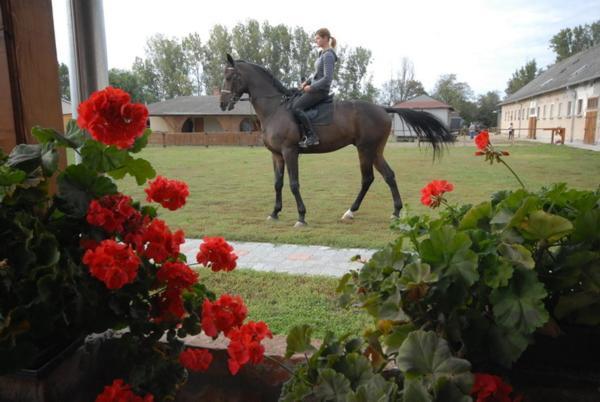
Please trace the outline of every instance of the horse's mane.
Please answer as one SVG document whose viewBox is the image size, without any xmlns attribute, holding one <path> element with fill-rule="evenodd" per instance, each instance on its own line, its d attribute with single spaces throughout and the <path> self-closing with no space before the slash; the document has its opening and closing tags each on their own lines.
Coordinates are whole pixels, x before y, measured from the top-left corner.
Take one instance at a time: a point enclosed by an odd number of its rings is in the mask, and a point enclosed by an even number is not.
<svg viewBox="0 0 600 402">
<path fill-rule="evenodd" d="M 242 62 L 256 68 L 268 77 L 277 90 L 281 92 L 286 95 L 290 95 L 290 90 L 283 85 L 273 74 L 270 70 L 260 65 L 250 62 L 243 60 L 237 60 L 237 62 Z"/>
</svg>

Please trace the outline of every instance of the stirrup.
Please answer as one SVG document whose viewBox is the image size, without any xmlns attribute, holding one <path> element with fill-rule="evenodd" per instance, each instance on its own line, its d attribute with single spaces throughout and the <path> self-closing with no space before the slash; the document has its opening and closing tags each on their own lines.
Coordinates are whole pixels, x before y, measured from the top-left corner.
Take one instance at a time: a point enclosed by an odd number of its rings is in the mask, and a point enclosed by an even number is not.
<svg viewBox="0 0 600 402">
<path fill-rule="evenodd" d="M 314 135 L 313 136 L 307 137 L 306 136 L 299 142 L 299 146 L 302 148 L 306 148 L 309 146 L 317 145 L 320 143 L 318 137 Z"/>
</svg>

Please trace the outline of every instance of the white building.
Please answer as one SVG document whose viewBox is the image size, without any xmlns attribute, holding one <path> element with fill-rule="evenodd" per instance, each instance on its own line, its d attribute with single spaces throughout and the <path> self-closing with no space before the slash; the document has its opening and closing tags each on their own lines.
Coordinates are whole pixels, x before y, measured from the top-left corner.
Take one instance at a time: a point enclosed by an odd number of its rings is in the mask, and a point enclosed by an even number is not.
<svg viewBox="0 0 600 402">
<path fill-rule="evenodd" d="M 429 112 L 438 119 L 452 131 L 459 130 L 462 120 L 450 105 L 426 95 L 421 95 L 414 98 L 393 105 L 392 107 L 410 109 Z M 392 133 L 397 141 L 408 140 L 414 140 L 416 135 L 402 120 L 397 114 L 393 114 L 392 129 Z"/>
<path fill-rule="evenodd" d="M 565 142 L 592 144 L 600 143 L 600 128 L 598 112 L 598 100 L 600 93 L 600 44 L 594 47 L 574 55 L 555 64 L 526 85 L 500 103 L 501 109 L 499 124 L 502 131 L 506 132 L 512 121 L 516 138 L 534 138 L 549 142 L 552 134 L 552 129 L 562 129 L 565 133 Z"/>
</svg>

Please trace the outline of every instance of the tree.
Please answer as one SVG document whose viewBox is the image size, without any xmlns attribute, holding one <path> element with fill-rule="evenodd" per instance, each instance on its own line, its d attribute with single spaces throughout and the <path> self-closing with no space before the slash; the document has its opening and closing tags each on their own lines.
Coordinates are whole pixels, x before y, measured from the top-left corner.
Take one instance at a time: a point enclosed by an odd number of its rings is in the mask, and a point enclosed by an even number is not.
<svg viewBox="0 0 600 402">
<path fill-rule="evenodd" d="M 144 103 L 146 100 L 145 96 L 143 92 L 143 87 L 137 74 L 132 71 L 113 68 L 109 70 L 109 83 L 111 86 L 119 88 L 127 92 L 131 95 L 132 101 Z"/>
<path fill-rule="evenodd" d="M 512 78 L 508 81 L 506 90 L 505 91 L 508 96 L 514 93 L 534 79 L 541 71 L 538 71 L 537 65 L 535 59 L 529 61 L 522 67 L 514 72 Z"/>
<path fill-rule="evenodd" d="M 169 99 L 178 96 L 182 96 L 191 95 L 193 86 L 189 78 L 189 64 L 182 46 L 179 40 L 167 38 L 160 33 L 149 38 L 146 47 L 146 57 L 150 64 L 158 81 L 159 90 L 161 99 Z"/>
<path fill-rule="evenodd" d="M 312 51 L 313 49 L 312 45 L 313 41 L 311 36 L 301 27 L 296 27 L 293 32 L 293 41 L 291 57 L 292 64 L 291 75 L 295 83 L 307 78 L 313 72 L 313 68 L 317 53 Z"/>
<path fill-rule="evenodd" d="M 267 68 L 286 86 L 291 86 L 298 83 L 299 77 L 292 77 L 290 73 L 292 71 L 291 66 L 291 48 L 293 39 L 291 33 L 285 25 L 270 26 L 266 21 L 263 25 L 263 33 L 265 40 L 263 48 L 263 54 L 265 66 Z"/>
<path fill-rule="evenodd" d="M 479 121 L 488 127 L 492 127 L 496 126 L 497 120 L 497 115 L 498 105 L 500 102 L 500 98 L 499 94 L 495 91 L 490 91 L 483 95 L 479 95 L 476 103 L 477 107 L 477 111 L 475 116 L 475 120 Z"/>
<path fill-rule="evenodd" d="M 185 54 L 193 82 L 193 91 L 198 96 L 202 94 L 202 65 L 204 53 L 201 39 L 198 33 L 190 33 L 187 37 L 183 38 L 182 43 L 183 50 Z"/>
<path fill-rule="evenodd" d="M 61 62 L 58 67 L 59 71 L 59 81 L 61 98 L 70 101 L 71 99 L 70 94 L 70 90 L 69 71 L 67 65 Z"/>
<path fill-rule="evenodd" d="M 550 47 L 556 54 L 556 60 L 557 62 L 569 57 L 572 55 L 587 49 L 593 46 L 600 44 L 600 20 L 599 20 L 591 24 L 579 25 L 573 28 L 566 28 L 561 30 L 553 36 L 550 42 Z"/>
<path fill-rule="evenodd" d="M 161 100 L 161 90 L 160 90 L 158 77 L 151 62 L 137 57 L 136 58 L 132 67 L 133 72 L 136 76 L 140 85 L 144 103 L 153 103 Z"/>
<path fill-rule="evenodd" d="M 227 53 L 232 53 L 231 40 L 231 36 L 225 26 L 221 25 L 215 25 L 211 30 L 209 39 L 203 49 L 204 53 L 202 65 L 203 69 L 203 81 L 207 94 L 211 95 L 219 90 L 222 82 L 225 63 Z"/>
<path fill-rule="evenodd" d="M 475 120 L 477 112 L 477 105 L 470 100 L 473 96 L 473 92 L 468 84 L 463 82 L 457 82 L 457 78 L 455 74 L 441 75 L 436 84 L 432 96 L 450 105 L 460 114 L 462 118 L 469 122 Z"/>
<path fill-rule="evenodd" d="M 233 46 L 233 50 L 237 57 L 241 59 L 261 65 L 265 65 L 263 50 L 264 44 L 264 39 L 260 24 L 257 20 L 248 20 L 246 24 L 238 23 L 232 30 L 231 38 Z"/>
<path fill-rule="evenodd" d="M 426 93 L 421 82 L 414 79 L 414 67 L 412 62 L 407 58 L 403 58 L 400 71 L 396 73 L 396 78 L 391 78 L 388 82 L 384 83 L 379 99 L 380 103 L 387 105 L 391 105 Z"/>
<path fill-rule="evenodd" d="M 358 48 L 342 49 L 339 54 L 340 58 L 337 81 L 338 95 L 340 99 L 356 99 L 373 101 L 377 95 L 377 90 L 372 83 L 372 76 L 367 74 L 368 67 L 371 62 L 371 51 L 362 47 L 356 47 Z"/>
</svg>

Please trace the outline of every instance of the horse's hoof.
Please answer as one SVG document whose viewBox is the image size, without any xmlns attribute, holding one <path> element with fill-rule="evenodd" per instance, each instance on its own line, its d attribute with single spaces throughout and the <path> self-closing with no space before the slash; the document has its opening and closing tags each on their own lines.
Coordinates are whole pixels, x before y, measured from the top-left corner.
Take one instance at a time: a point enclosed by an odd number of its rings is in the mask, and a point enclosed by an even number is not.
<svg viewBox="0 0 600 402">
<path fill-rule="evenodd" d="M 390 217 L 390 220 L 394 220 L 399 219 L 399 215 L 392 214 Z"/>
<path fill-rule="evenodd" d="M 270 214 L 267 218 L 267 221 L 278 221 L 278 217 L 275 217 L 271 215 Z"/>
<path fill-rule="evenodd" d="M 306 222 L 298 221 L 294 224 L 294 228 L 299 228 L 307 226 Z"/>
<path fill-rule="evenodd" d="M 354 214 L 353 213 L 350 209 L 346 211 L 341 218 L 342 221 L 348 221 L 353 219 L 354 218 Z"/>
</svg>

